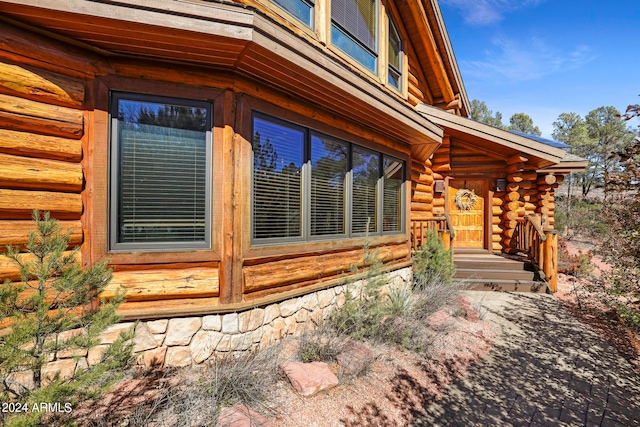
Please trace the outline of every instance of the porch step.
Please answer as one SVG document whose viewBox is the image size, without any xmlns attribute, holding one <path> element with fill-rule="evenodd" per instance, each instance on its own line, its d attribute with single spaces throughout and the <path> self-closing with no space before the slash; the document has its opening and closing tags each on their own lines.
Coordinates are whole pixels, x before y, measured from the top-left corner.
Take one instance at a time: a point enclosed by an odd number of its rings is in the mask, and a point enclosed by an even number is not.
<svg viewBox="0 0 640 427">
<path fill-rule="evenodd" d="M 544 293 L 548 292 L 548 287 L 546 283 L 541 281 L 530 281 L 508 280 L 490 280 L 482 279 L 480 280 L 472 280 L 468 282 L 470 286 L 466 289 L 472 290 L 485 291 L 520 292 L 533 292 Z"/>
<path fill-rule="evenodd" d="M 506 291 L 527 292 L 547 292 L 547 286 L 545 282 L 541 280 L 533 265 L 523 258 L 502 256 L 486 253 L 463 253 L 455 255 L 456 272 L 455 279 L 467 282 L 472 290 Z"/>
<path fill-rule="evenodd" d="M 475 278 L 505 280 L 517 280 L 532 281 L 536 280 L 536 273 L 533 271 L 529 271 L 525 269 L 511 269 L 489 268 L 469 268 L 465 263 L 465 268 L 457 267 L 455 278 L 468 278 L 472 279 Z"/>
</svg>

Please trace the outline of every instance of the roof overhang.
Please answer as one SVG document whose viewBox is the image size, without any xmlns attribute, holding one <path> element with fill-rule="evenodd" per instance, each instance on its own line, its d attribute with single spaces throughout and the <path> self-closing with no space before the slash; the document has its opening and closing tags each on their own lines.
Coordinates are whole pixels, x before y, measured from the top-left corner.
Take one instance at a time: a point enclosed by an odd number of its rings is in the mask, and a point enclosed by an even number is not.
<svg viewBox="0 0 640 427">
<path fill-rule="evenodd" d="M 563 149 L 550 146 L 522 136 L 459 116 L 447 112 L 425 104 L 421 104 L 416 107 L 417 111 L 444 129 L 446 134 L 473 144 L 479 148 L 483 148 L 495 152 L 499 152 L 508 157 L 518 154 L 522 154 L 529 158 L 529 163 L 540 169 L 549 167 L 561 163 L 566 153 Z"/>
<path fill-rule="evenodd" d="M 259 81 L 331 113 L 347 118 L 363 127 L 411 147 L 412 155 L 421 160 L 428 158 L 442 141 L 443 130 L 400 98 L 361 76 L 359 72 L 326 54 L 318 42 L 297 35 L 253 9 L 242 5 L 171 0 L 0 0 L 0 12 L 3 17 L 64 41 L 97 52 L 108 62 L 110 57 L 124 57 L 145 58 L 227 70 Z M 5 42 L 0 34 L 0 46 Z"/>
<path fill-rule="evenodd" d="M 590 162 L 586 159 L 567 153 L 561 162 L 555 165 L 550 166 L 543 169 L 539 170 L 540 173 L 559 174 L 567 174 L 573 172 L 583 172 L 587 167 Z"/>
</svg>

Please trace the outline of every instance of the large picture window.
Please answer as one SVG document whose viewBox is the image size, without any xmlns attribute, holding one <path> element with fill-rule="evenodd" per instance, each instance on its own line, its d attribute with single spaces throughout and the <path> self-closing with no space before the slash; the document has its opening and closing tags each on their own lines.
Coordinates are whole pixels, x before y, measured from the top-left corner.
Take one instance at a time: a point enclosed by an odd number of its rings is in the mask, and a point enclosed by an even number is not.
<svg viewBox="0 0 640 427">
<path fill-rule="evenodd" d="M 210 214 L 211 195 L 210 184 L 212 108 L 209 103 L 113 92 L 111 114 L 110 243 L 110 250 L 169 250 L 209 248 L 211 231 Z"/>
<path fill-rule="evenodd" d="M 253 114 L 253 179 L 252 212 L 252 241 L 259 244 L 300 241 L 398 233 L 403 231 L 403 204 L 404 162 L 391 156 L 319 133 L 312 130 L 258 113 Z"/>
<path fill-rule="evenodd" d="M 375 72 L 377 64 L 378 26 L 377 19 L 377 0 L 331 0 L 331 42 L 370 70 Z"/>
</svg>

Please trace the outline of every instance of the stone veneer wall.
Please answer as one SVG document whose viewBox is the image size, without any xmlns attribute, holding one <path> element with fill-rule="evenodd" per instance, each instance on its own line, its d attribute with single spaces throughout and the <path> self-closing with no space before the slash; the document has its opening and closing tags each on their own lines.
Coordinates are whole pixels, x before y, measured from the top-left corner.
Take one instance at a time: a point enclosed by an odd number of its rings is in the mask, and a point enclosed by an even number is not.
<svg viewBox="0 0 640 427">
<path fill-rule="evenodd" d="M 137 325 L 134 341 L 134 352 L 139 354 L 138 363 L 147 367 L 184 367 L 202 363 L 219 353 L 265 347 L 287 336 L 300 334 L 313 329 L 329 316 L 331 312 L 345 303 L 347 288 L 353 293 L 359 292 L 364 284 L 364 279 L 351 283 L 337 286 L 269 305 L 240 312 L 193 317 L 163 319 L 141 322 Z M 111 326 L 102 336 L 102 344 L 82 353 L 61 352 L 52 356 L 50 361 L 43 370 L 43 378 L 59 371 L 62 377 L 69 376 L 77 369 L 81 369 L 99 362 L 102 353 L 109 343 L 114 342 L 121 332 L 133 326 L 132 321 Z M 388 272 L 388 290 L 411 280 L 411 267 Z M 29 387 L 29 381 L 23 374 L 11 379 Z"/>
</svg>

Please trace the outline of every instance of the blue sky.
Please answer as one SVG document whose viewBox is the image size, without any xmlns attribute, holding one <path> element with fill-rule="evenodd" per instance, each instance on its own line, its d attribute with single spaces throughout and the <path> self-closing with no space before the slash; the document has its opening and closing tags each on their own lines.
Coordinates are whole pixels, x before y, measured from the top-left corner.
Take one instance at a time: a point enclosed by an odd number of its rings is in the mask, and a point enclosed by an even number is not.
<svg viewBox="0 0 640 427">
<path fill-rule="evenodd" d="M 584 117 L 590 111 L 601 106 L 611 105 L 622 111 L 630 104 L 640 103 L 640 45 L 636 39 L 640 30 L 640 0 L 439 0 L 445 22 L 469 98 L 485 101 L 490 110 L 501 111 L 505 125 L 513 113 L 524 112 L 530 115 L 545 137 L 550 137 L 553 130 L 552 124 L 561 112 L 575 112 Z"/>
</svg>

